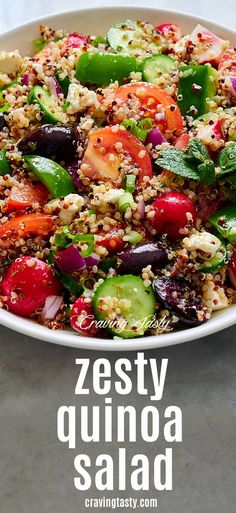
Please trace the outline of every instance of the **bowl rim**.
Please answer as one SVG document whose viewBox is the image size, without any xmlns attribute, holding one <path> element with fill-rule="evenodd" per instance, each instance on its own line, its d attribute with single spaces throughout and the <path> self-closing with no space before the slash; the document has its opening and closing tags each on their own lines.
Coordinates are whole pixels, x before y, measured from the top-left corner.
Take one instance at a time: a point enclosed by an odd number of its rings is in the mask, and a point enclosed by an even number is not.
<svg viewBox="0 0 236 513">
<path fill-rule="evenodd" d="M 198 327 L 181 330 L 160 335 L 154 335 L 130 339 L 120 339 L 122 338 L 110 339 L 92 338 L 80 335 L 75 332 L 63 331 L 54 331 L 31 320 L 20 317 L 0 308 L 0 324 L 17 332 L 34 338 L 60 345 L 76 348 L 109 351 L 122 351 L 141 350 L 166 347 L 202 338 L 236 324 L 236 304 L 227 309 L 225 309 L 221 315 L 213 317 L 206 323 Z M 95 11 L 126 12 L 136 9 L 148 13 L 152 12 L 174 16 L 196 23 L 207 23 L 214 30 L 226 31 L 230 36 L 235 37 L 236 31 L 211 21 L 206 18 L 189 14 L 184 11 L 177 11 L 169 9 L 161 9 L 150 6 L 143 7 L 138 5 L 124 4 L 119 5 L 115 3 L 114 5 L 103 5 L 95 7 L 80 8 L 52 13 L 49 15 L 37 17 L 8 29 L 4 30 L 0 36 L 0 42 L 6 36 L 13 36 L 21 29 L 25 29 L 39 25 L 41 23 L 49 23 L 64 15 L 75 16 L 82 13 L 86 14 Z"/>
<path fill-rule="evenodd" d="M 100 11 L 115 11 L 113 10 L 122 11 L 127 11 L 131 9 L 135 9 L 139 10 L 160 12 L 162 14 L 166 13 L 172 15 L 177 16 L 199 22 L 204 22 L 209 24 L 217 29 L 224 30 L 230 33 L 234 36 L 236 35 L 236 30 L 234 30 L 225 26 L 212 21 L 202 16 L 196 16 L 183 10 L 178 11 L 170 9 L 157 8 L 150 5 L 144 7 L 140 5 L 128 4 L 121 5 L 116 2 L 113 6 L 109 5 L 91 6 L 85 8 L 83 7 L 75 9 L 55 12 L 48 15 L 35 17 L 21 24 L 17 24 L 12 27 L 1 32 L 0 37 L 0 42 L 2 37 L 12 33 L 22 28 L 26 28 L 37 23 L 38 25 L 42 22 L 53 20 L 54 18 L 63 16 L 64 15 L 75 15 L 82 12 L 86 13 L 87 12 L 99 10 Z"/>
</svg>

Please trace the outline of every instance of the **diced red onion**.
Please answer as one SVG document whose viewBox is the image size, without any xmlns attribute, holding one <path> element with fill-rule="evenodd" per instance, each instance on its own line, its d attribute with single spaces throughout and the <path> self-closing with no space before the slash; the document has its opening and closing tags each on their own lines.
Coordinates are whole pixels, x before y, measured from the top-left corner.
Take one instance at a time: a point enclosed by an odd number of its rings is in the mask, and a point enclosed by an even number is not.
<svg viewBox="0 0 236 513">
<path fill-rule="evenodd" d="M 235 98 L 236 96 L 236 77 L 230 77 L 231 87 L 231 92 Z"/>
<path fill-rule="evenodd" d="M 100 261 L 100 256 L 94 253 L 92 253 L 92 254 L 85 258 L 85 262 L 87 267 L 92 267 L 98 265 L 98 264 Z"/>
<path fill-rule="evenodd" d="M 46 320 L 54 320 L 63 302 L 63 296 L 48 296 L 46 299 L 43 309 L 41 313 L 41 317 L 43 321 Z"/>
<path fill-rule="evenodd" d="M 235 274 L 232 269 L 233 268 L 229 268 L 229 276 L 231 283 L 236 290 L 236 279 Z"/>
<path fill-rule="evenodd" d="M 147 135 L 145 142 L 145 145 L 152 144 L 153 148 L 154 147 L 163 143 L 164 142 L 166 142 L 166 140 L 158 128 L 154 127 Z"/>
<path fill-rule="evenodd" d="M 137 205 L 137 211 L 140 217 L 140 219 L 143 219 L 145 215 L 145 203 L 143 199 L 139 201 Z"/>
<path fill-rule="evenodd" d="M 28 86 L 29 84 L 29 73 L 27 72 L 25 72 L 22 77 L 21 81 L 22 85 Z"/>
<path fill-rule="evenodd" d="M 84 259 L 81 255 L 77 247 L 73 245 L 72 245 L 65 249 L 66 250 L 61 250 L 59 254 L 55 256 L 54 261 L 61 271 L 61 272 L 70 273 L 74 272 L 79 271 L 86 268 L 86 264 Z"/>
<path fill-rule="evenodd" d="M 80 161 L 78 160 L 74 160 L 70 162 L 65 166 L 72 179 L 74 183 L 77 187 L 79 191 L 83 191 L 84 187 L 84 185 L 82 181 L 80 180 L 77 172 L 79 168 L 80 164 Z"/>
<path fill-rule="evenodd" d="M 54 76 L 50 76 L 48 81 L 50 94 L 55 96 L 58 97 L 62 92 L 61 88 L 58 83 Z"/>
</svg>

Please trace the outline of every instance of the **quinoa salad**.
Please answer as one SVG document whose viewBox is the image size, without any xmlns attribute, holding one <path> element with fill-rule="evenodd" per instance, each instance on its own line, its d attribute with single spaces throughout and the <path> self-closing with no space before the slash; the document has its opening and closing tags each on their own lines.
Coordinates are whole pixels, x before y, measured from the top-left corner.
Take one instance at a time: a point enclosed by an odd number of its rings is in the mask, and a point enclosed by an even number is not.
<svg viewBox="0 0 236 513">
<path fill-rule="evenodd" d="M 111 27 L 106 35 L 88 35 L 57 30 L 41 25 L 39 38 L 33 41 L 34 49 L 30 55 L 23 56 L 17 51 L 0 50 L 0 307 L 22 317 L 29 318 L 53 330 L 72 329 L 80 335 L 91 337 L 131 338 L 194 327 L 208 321 L 214 312 L 227 308 L 235 301 L 236 271 L 236 51 L 232 44 L 199 24 L 188 36 L 181 33 L 181 27 L 171 23 L 155 26 L 143 20 L 127 20 Z"/>
</svg>

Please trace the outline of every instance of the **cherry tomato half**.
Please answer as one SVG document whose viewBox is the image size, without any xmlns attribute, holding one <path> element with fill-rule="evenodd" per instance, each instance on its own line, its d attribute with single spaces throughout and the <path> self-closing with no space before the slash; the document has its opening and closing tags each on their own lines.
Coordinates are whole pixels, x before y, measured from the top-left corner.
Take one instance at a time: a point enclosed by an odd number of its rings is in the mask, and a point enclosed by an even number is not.
<svg viewBox="0 0 236 513">
<path fill-rule="evenodd" d="M 61 285 L 57 278 L 55 277 L 51 268 L 48 264 L 34 257 L 27 256 L 19 258 L 13 263 L 10 266 L 2 282 L 1 289 L 2 295 L 7 297 L 7 301 L 6 304 L 11 312 L 24 317 L 29 317 L 39 308 L 43 306 L 47 297 L 53 295 L 58 295 L 61 289 Z"/>
<path fill-rule="evenodd" d="M 85 302 L 85 298 L 81 295 L 75 302 L 72 307 L 70 314 L 70 319 L 71 327 L 82 335 L 89 336 L 95 336 L 101 331 L 96 325 L 96 321 L 92 309 L 92 304 Z"/>
<path fill-rule="evenodd" d="M 191 200 L 184 194 L 176 192 L 170 192 L 159 197 L 153 204 L 155 214 L 152 223 L 159 234 L 167 234 L 168 239 L 174 240 L 181 237 L 180 230 L 184 228 L 189 223 L 188 214 L 191 214 L 192 218 L 192 224 L 194 224 L 196 219 L 196 211 L 195 206 Z"/>
</svg>

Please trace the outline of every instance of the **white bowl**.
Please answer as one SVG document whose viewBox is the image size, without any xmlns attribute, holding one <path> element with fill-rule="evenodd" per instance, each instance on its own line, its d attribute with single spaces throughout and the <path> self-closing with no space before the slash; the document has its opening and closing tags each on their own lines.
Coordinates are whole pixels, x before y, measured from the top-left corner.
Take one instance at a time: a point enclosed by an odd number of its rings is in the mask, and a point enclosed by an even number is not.
<svg viewBox="0 0 236 513">
<path fill-rule="evenodd" d="M 160 10 L 151 8 L 129 7 L 104 7 L 75 11 L 53 15 L 35 20 L 3 33 L 0 37 L 0 49 L 11 50 L 18 48 L 23 55 L 32 50 L 32 40 L 38 36 L 38 28 L 40 23 L 45 23 L 56 29 L 62 28 L 83 33 L 106 34 L 107 30 L 113 23 L 127 19 L 146 19 L 157 25 L 166 22 L 172 22 L 180 25 L 183 33 L 190 33 L 197 23 L 206 24 L 208 28 L 223 38 L 231 40 L 236 46 L 236 33 L 232 31 L 203 19 L 166 10 Z M 53 331 L 30 320 L 27 320 L 0 309 L 0 323 L 16 331 L 32 337 L 53 343 L 67 346 L 90 349 L 105 350 L 141 350 L 178 344 L 203 337 L 219 331 L 232 325 L 236 322 L 236 305 L 232 305 L 228 309 L 218 312 L 205 324 L 198 327 L 165 334 L 157 336 L 151 336 L 128 340 L 99 339 L 83 337 L 71 331 Z"/>
</svg>

